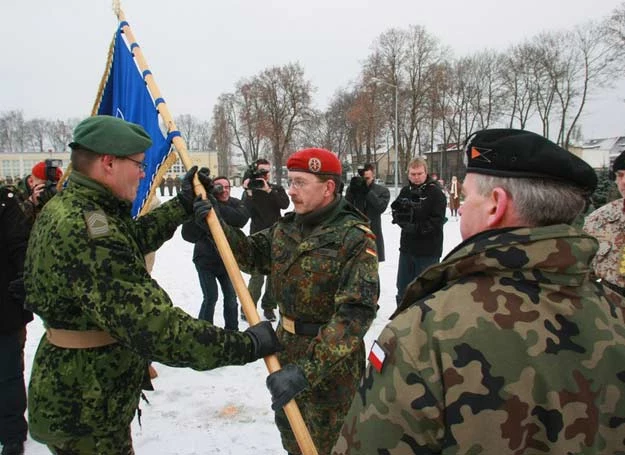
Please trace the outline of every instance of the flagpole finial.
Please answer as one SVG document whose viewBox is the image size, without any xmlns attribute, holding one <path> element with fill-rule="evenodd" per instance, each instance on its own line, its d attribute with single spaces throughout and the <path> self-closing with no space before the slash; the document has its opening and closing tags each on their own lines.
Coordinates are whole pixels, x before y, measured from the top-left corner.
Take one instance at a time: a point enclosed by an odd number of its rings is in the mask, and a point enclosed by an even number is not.
<svg viewBox="0 0 625 455">
<path fill-rule="evenodd" d="M 120 0 L 113 0 L 112 5 L 113 10 L 116 16 L 119 17 L 121 10 Z"/>
</svg>

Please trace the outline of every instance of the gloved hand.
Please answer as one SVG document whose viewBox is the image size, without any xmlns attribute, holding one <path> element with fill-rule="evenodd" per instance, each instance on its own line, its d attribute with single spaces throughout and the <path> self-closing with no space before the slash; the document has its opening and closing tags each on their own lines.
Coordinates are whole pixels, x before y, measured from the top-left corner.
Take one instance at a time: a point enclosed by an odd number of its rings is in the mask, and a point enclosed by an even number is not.
<svg viewBox="0 0 625 455">
<path fill-rule="evenodd" d="M 193 203 L 193 207 L 194 219 L 197 225 L 207 232 L 210 233 L 209 227 L 205 219 L 213 208 L 211 201 L 207 199 L 202 199 L 202 196 L 197 196 Z"/>
<path fill-rule="evenodd" d="M 197 166 L 192 166 L 187 172 L 183 178 L 181 184 L 181 190 L 177 195 L 184 207 L 189 214 L 193 212 L 193 204 L 196 197 L 194 189 L 193 179 L 196 172 L 196 170 L 201 184 L 203 185 L 207 193 L 210 194 L 213 186 L 212 181 L 210 178 L 210 171 L 208 168 L 204 167 L 197 171 Z"/>
<path fill-rule="evenodd" d="M 17 305 L 23 306 L 26 298 L 26 293 L 23 278 L 20 277 L 8 283 L 8 292 L 14 303 L 19 304 Z"/>
<path fill-rule="evenodd" d="M 365 179 L 359 176 L 354 176 L 350 181 L 350 188 L 352 193 L 357 194 L 364 194 L 368 192 L 369 188 L 366 183 Z"/>
<path fill-rule="evenodd" d="M 282 347 L 270 322 L 268 321 L 263 321 L 248 328 L 244 333 L 248 334 L 253 342 L 252 355 L 253 360 L 273 354 L 282 350 Z"/>
<path fill-rule="evenodd" d="M 266 384 L 272 396 L 272 408 L 274 411 L 282 408 L 292 399 L 307 388 L 309 384 L 302 369 L 298 366 L 293 364 L 287 364 L 282 369 L 270 374 L 266 380 Z"/>
</svg>

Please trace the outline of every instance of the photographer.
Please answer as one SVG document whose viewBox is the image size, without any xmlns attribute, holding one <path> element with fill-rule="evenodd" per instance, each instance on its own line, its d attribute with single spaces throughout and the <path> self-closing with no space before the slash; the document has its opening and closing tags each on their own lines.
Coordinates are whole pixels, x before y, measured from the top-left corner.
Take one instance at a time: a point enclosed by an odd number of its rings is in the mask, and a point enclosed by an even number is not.
<svg viewBox="0 0 625 455">
<path fill-rule="evenodd" d="M 375 172 L 373 164 L 367 163 L 362 169 L 358 169 L 358 175 L 352 178 L 346 193 L 345 198 L 355 206 L 359 210 L 369 218 L 372 230 L 376 236 L 376 243 L 378 258 L 378 262 L 383 262 L 385 257 L 384 242 L 381 224 L 381 215 L 387 208 L 390 198 L 390 191 L 385 187 L 375 183 Z"/>
<path fill-rule="evenodd" d="M 397 303 L 399 304 L 406 288 L 409 283 L 428 267 L 439 262 L 442 253 L 443 239 L 443 226 L 445 222 L 446 198 L 439 184 L 427 175 L 427 162 L 421 158 L 415 158 L 408 164 L 408 173 L 409 185 L 402 188 L 397 198 L 391 205 L 394 224 L 401 226 L 400 254 L 397 277 Z"/>
<path fill-rule="evenodd" d="M 182 236 L 185 240 L 195 244 L 193 256 L 193 260 L 197 271 L 203 295 L 203 300 L 198 318 L 213 323 L 214 313 L 218 296 L 217 281 L 219 281 L 223 295 L 223 313 L 226 330 L 238 330 L 238 309 L 236 293 L 212 238 L 206 235 L 204 230 L 192 220 L 183 224 L 182 231 Z M 216 205 L 222 221 L 235 228 L 243 228 L 250 218 L 249 212 L 238 198 L 230 197 L 231 184 L 227 177 L 219 176 L 214 179 L 212 193 L 216 201 Z"/>
<path fill-rule="evenodd" d="M 269 183 L 271 166 L 268 160 L 261 158 L 252 163 L 244 176 L 243 187 L 245 191 L 242 198 L 243 203 L 250 213 L 251 217 L 250 235 L 272 226 L 281 216 L 280 210 L 288 208 L 289 204 L 289 199 L 283 187 L 279 185 Z M 260 298 L 263 284 L 265 284 L 265 293 L 262 298 L 261 305 L 265 319 L 275 322 L 276 318 L 274 310 L 277 305 L 271 293 L 271 284 L 268 277 L 266 284 L 264 274 L 252 274 L 248 284 L 250 294 L 256 305 Z"/>
<path fill-rule="evenodd" d="M 26 408 L 26 394 L 24 380 L 24 370 L 23 353 L 26 337 L 26 324 L 33 319 L 32 313 L 24 309 L 24 293 L 21 279 L 30 229 L 30 225 L 20 207 L 17 195 L 9 187 L 0 187 L 0 363 L 0 442 L 3 447 L 2 454 L 23 454 L 23 445 L 27 435 L 27 423 L 24 415 Z"/>
<path fill-rule="evenodd" d="M 57 191 L 56 186 L 63 174 L 60 160 L 47 159 L 47 160 L 37 163 L 32 169 L 30 174 L 20 182 L 17 188 L 21 202 L 22 209 L 31 225 L 35 220 L 42 207 L 55 195 Z"/>
</svg>

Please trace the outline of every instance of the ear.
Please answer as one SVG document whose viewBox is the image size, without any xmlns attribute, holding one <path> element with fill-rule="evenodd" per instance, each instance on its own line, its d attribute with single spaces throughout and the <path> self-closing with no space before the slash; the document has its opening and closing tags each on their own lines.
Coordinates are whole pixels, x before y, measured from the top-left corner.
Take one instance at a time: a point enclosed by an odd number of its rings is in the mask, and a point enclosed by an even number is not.
<svg viewBox="0 0 625 455">
<path fill-rule="evenodd" d="M 115 157 L 112 155 L 107 155 L 105 154 L 100 157 L 99 161 L 102 166 L 103 171 L 107 174 L 109 174 L 113 172 L 113 162 L 115 161 Z"/>
<path fill-rule="evenodd" d="M 487 226 L 490 228 L 505 227 L 505 222 L 509 217 L 509 212 L 511 208 L 511 198 L 505 190 L 499 187 L 497 187 L 492 190 L 489 201 L 490 205 L 488 208 L 487 219 Z"/>
<path fill-rule="evenodd" d="M 326 181 L 328 185 L 327 186 L 327 190 L 329 194 L 326 196 L 331 196 L 335 194 L 336 190 L 336 182 L 332 179 L 330 179 Z"/>
</svg>

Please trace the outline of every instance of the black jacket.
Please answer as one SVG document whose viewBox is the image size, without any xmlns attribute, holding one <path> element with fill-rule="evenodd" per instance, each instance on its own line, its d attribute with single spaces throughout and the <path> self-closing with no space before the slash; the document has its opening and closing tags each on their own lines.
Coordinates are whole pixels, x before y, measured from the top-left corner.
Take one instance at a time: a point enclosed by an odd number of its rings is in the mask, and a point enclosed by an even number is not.
<svg viewBox="0 0 625 455">
<path fill-rule="evenodd" d="M 250 235 L 272 226 L 280 218 L 281 214 L 280 210 L 288 208 L 290 202 L 287 194 L 283 187 L 278 185 L 269 184 L 272 190 L 270 193 L 260 190 L 248 190 L 243 193 L 242 201 L 250 214 L 251 218 Z"/>
<path fill-rule="evenodd" d="M 5 187 L 0 187 L 0 333 L 10 333 L 22 328 L 33 319 L 32 313 L 23 309 L 23 302 L 16 300 L 9 292 L 8 287 L 10 282 L 22 276 L 27 245 L 30 232 L 30 224 L 21 209 L 18 200 L 14 191 Z"/>
<path fill-rule="evenodd" d="M 211 270 L 216 273 L 223 273 L 225 270 L 224 265 L 213 239 L 199 226 L 193 220 L 183 224 L 182 229 L 182 236 L 184 240 L 195 244 L 193 256 L 194 263 L 199 267 Z M 232 227 L 243 228 L 250 218 L 249 212 L 240 200 L 231 196 L 227 202 L 216 201 L 221 220 Z"/>
<path fill-rule="evenodd" d="M 425 182 L 420 185 L 410 184 L 402 188 L 396 200 L 391 204 L 394 214 L 403 201 L 409 200 L 411 208 L 411 221 L 398 223 L 402 229 L 400 241 L 400 251 L 416 257 L 423 256 L 440 257 L 442 253 L 443 241 L 443 225 L 447 220 L 445 215 L 447 202 L 440 185 L 428 176 Z"/>
<path fill-rule="evenodd" d="M 384 242 L 381 223 L 381 215 L 387 208 L 390 198 L 390 192 L 386 187 L 373 183 L 363 192 L 354 190 L 351 185 L 348 187 L 345 198 L 366 216 L 369 218 L 372 230 L 376 236 L 376 244 L 378 259 L 379 262 L 383 262 L 385 258 Z"/>
</svg>

